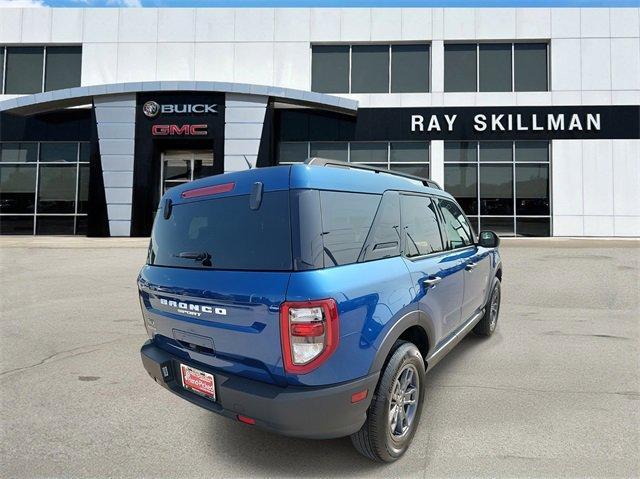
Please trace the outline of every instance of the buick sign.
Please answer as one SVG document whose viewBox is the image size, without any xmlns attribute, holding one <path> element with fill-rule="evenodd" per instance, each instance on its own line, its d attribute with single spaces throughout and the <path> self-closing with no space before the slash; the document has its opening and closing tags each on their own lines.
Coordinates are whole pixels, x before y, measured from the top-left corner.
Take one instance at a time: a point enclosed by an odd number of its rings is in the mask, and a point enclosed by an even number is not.
<svg viewBox="0 0 640 479">
<path fill-rule="evenodd" d="M 146 116 L 150 118 L 154 118 L 155 117 L 159 114 L 160 110 L 160 106 L 157 102 L 153 101 L 147 101 L 143 106 L 143 111 Z"/>
<path fill-rule="evenodd" d="M 146 116 L 150 118 L 154 118 L 160 114 L 217 114 L 216 104 L 159 104 L 154 101 L 148 101 L 143 106 L 143 111 Z"/>
</svg>

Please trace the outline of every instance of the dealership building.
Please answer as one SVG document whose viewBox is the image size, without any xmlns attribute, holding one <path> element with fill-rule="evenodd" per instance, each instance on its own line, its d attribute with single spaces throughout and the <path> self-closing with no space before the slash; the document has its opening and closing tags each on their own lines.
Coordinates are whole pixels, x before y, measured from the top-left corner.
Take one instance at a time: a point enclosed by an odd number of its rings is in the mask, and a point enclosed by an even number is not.
<svg viewBox="0 0 640 479">
<path fill-rule="evenodd" d="M 435 180 L 455 196 L 476 228 L 493 230 L 504 236 L 640 236 L 640 9 L 566 8 L 388 8 L 89 9 L 0 8 L 0 233 L 107 236 L 148 236 L 161 195 L 170 187 L 205 176 L 303 161 L 312 155 L 403 172 Z"/>
</svg>

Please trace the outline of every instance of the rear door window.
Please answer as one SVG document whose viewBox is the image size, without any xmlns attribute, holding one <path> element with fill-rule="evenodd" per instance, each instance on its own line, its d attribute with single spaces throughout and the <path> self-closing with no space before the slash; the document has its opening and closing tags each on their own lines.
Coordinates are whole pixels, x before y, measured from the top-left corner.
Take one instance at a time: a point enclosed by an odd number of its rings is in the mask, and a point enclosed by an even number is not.
<svg viewBox="0 0 640 479">
<path fill-rule="evenodd" d="M 152 265 L 187 268 L 237 270 L 287 271 L 292 269 L 291 235 L 289 205 L 289 191 L 265 192 L 260 208 L 256 210 L 250 209 L 250 195 L 244 195 L 211 199 L 181 204 L 175 204 L 168 219 L 163 218 L 163 208 L 159 209 L 154 223 L 148 261 Z"/>
<path fill-rule="evenodd" d="M 320 191 L 320 198 L 322 221 L 322 230 L 324 257 L 324 266 L 329 267 L 349 264 L 357 262 L 367 237 L 380 202 L 381 195 L 326 191 Z"/>
<path fill-rule="evenodd" d="M 443 243 L 434 200 L 425 196 L 402 195 L 401 200 L 401 215 L 405 239 L 405 256 L 409 258 L 421 256 L 437 252 L 443 251 Z"/>
</svg>

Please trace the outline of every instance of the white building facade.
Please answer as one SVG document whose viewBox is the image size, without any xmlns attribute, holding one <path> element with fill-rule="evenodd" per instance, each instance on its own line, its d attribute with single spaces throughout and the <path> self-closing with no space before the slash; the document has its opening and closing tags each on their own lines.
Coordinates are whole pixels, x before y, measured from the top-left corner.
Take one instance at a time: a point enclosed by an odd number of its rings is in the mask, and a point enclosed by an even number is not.
<svg viewBox="0 0 640 479">
<path fill-rule="evenodd" d="M 492 229 L 505 236 L 640 236 L 640 9 L 505 8 L 489 9 L 432 8 L 169 9 L 34 9 L 0 8 L 0 229 L 3 234 L 82 234 L 110 236 L 148 236 L 158 198 L 170 186 L 211 174 L 302 161 L 308 156 L 323 156 L 429 177 L 454 194 L 477 229 Z"/>
</svg>

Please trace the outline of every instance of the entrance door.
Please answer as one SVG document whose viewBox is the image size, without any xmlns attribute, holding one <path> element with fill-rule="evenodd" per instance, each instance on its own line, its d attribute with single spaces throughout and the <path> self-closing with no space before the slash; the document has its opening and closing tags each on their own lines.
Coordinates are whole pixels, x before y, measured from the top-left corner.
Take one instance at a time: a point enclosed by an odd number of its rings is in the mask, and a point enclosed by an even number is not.
<svg viewBox="0 0 640 479">
<path fill-rule="evenodd" d="M 204 177 L 213 175 L 213 163 L 214 159 L 212 150 L 169 150 L 162 153 L 161 164 L 161 174 L 160 195 L 162 196 L 169 188 Z"/>
</svg>

